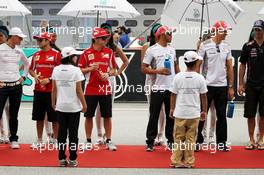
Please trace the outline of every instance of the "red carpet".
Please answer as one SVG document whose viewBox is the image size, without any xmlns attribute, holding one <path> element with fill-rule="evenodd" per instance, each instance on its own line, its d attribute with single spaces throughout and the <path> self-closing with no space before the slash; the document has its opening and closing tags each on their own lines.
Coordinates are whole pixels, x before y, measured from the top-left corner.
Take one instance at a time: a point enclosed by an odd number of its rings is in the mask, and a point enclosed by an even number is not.
<svg viewBox="0 0 264 175">
<path fill-rule="evenodd" d="M 78 161 L 79 163 L 79 167 L 96 168 L 169 168 L 171 152 L 165 151 L 164 147 L 157 147 L 155 151 L 151 153 L 145 152 L 145 146 L 122 146 L 118 146 L 118 151 L 112 152 L 104 149 L 104 147 L 97 151 L 87 151 L 84 153 L 79 153 Z M 196 168 L 264 168 L 264 151 L 252 150 L 254 151 L 248 151 L 241 147 L 233 146 L 231 152 L 218 152 L 214 154 L 206 151 L 195 153 L 196 159 Z M 41 153 L 38 151 L 30 149 L 28 145 L 21 145 L 21 149 L 15 150 L 10 149 L 8 145 L 0 145 L 0 166 L 18 166 L 41 167 L 48 167 L 57 166 L 57 151 L 50 151 L 46 150 Z"/>
</svg>

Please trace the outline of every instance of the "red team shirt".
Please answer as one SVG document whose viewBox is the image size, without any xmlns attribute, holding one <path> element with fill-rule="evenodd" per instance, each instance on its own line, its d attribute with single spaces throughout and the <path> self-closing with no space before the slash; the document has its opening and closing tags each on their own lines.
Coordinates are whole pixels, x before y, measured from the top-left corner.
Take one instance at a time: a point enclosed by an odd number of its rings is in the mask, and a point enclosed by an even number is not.
<svg viewBox="0 0 264 175">
<path fill-rule="evenodd" d="M 99 71 L 95 71 L 89 72 L 85 75 L 86 77 L 86 82 L 85 95 L 110 95 L 111 93 L 111 87 L 109 81 L 102 81 L 100 77 L 100 71 L 104 73 L 105 73 L 109 72 L 113 67 L 114 69 L 118 66 L 116 66 L 115 58 L 114 54 L 112 50 L 106 47 L 99 51 L 94 50 L 93 47 L 88 48 L 90 49 L 85 50 L 83 54 L 80 57 L 80 59 L 78 64 L 80 68 L 84 68 L 89 67 L 94 63 L 98 63 L 99 65 Z"/>
<path fill-rule="evenodd" d="M 48 50 L 50 51 L 45 52 L 41 50 L 37 52 L 33 55 L 30 67 L 30 71 L 31 70 L 36 72 L 36 74 L 40 75 L 40 79 L 46 78 L 50 78 L 52 74 L 54 67 L 58 66 L 60 63 L 61 57 L 61 53 L 53 49 Z M 42 92 L 51 92 L 52 90 L 52 84 L 51 82 L 46 85 L 47 86 L 43 86 L 40 84 L 35 84 L 35 91 Z"/>
</svg>

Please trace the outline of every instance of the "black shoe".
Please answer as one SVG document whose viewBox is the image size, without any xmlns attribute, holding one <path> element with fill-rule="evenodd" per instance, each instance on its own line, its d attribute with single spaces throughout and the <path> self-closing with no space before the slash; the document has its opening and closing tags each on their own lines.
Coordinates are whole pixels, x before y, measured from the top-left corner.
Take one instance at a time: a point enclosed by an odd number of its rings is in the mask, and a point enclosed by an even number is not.
<svg viewBox="0 0 264 175">
<path fill-rule="evenodd" d="M 71 167 L 77 167 L 78 165 L 78 164 L 77 160 L 69 160 L 68 165 Z"/>
<path fill-rule="evenodd" d="M 227 144 L 223 143 L 219 143 L 218 145 L 217 143 L 217 150 L 223 152 L 229 152 L 231 149 L 232 148 L 225 145 Z"/>
<path fill-rule="evenodd" d="M 146 148 L 146 151 L 149 152 L 153 152 L 154 150 L 153 145 L 149 144 L 148 144 Z"/>
</svg>

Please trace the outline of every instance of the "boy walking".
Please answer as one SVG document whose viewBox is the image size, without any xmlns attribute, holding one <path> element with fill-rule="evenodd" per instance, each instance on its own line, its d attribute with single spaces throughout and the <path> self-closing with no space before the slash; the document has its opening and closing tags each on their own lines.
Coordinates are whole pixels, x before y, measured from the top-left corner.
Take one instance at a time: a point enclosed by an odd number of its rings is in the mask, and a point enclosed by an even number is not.
<svg viewBox="0 0 264 175">
<path fill-rule="evenodd" d="M 196 72 L 197 60 L 201 59 L 195 51 L 189 51 L 184 54 L 184 61 L 187 67 L 187 71 L 178 73 L 175 77 L 172 85 L 171 92 L 172 92 L 171 97 L 170 117 L 175 118 L 174 131 L 174 138 L 173 153 L 171 157 L 171 166 L 175 168 L 190 168 L 194 167 L 195 160 L 194 153 L 196 139 L 197 135 L 199 120 L 205 120 L 207 108 L 207 99 L 206 95 L 207 91 L 206 82 L 203 76 Z M 200 105 L 201 107 L 200 100 L 202 104 L 202 113 Z"/>
<path fill-rule="evenodd" d="M 58 135 L 59 149 L 59 160 L 60 166 L 67 166 L 69 164 L 69 166 L 76 167 L 78 164 L 77 160 L 78 138 L 78 131 L 80 119 L 80 112 L 86 112 L 87 107 L 82 89 L 82 82 L 84 79 L 84 77 L 80 69 L 80 68 L 73 66 L 75 61 L 78 61 L 76 56 L 77 52 L 74 48 L 67 47 L 62 50 L 62 56 L 61 65 L 55 68 L 52 75 L 52 106 L 56 111 L 58 115 L 59 129 Z M 66 147 L 66 143 L 67 135 L 69 135 L 69 146 L 70 158 L 69 162 L 66 159 L 65 151 Z"/>
</svg>

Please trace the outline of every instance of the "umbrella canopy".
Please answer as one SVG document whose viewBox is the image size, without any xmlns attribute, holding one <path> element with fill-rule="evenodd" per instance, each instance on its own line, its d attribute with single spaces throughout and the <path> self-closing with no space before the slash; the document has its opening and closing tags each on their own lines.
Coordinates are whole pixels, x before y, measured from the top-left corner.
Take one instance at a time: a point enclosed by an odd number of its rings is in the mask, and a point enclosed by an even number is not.
<svg viewBox="0 0 264 175">
<path fill-rule="evenodd" d="M 140 15 L 140 14 L 130 3 L 125 0 L 72 0 L 66 4 L 61 10 L 58 14 L 59 15 L 77 17 L 86 17 L 103 18 L 107 18 L 105 19 L 112 18 L 133 18 Z"/>
<path fill-rule="evenodd" d="M 31 12 L 21 3 L 17 0 L 0 0 L 0 16 L 23 16 L 31 14 Z"/>
<path fill-rule="evenodd" d="M 163 10 L 162 17 L 161 16 L 162 21 L 167 18 L 172 23 L 171 26 L 176 26 L 182 23 L 188 23 L 192 25 L 196 24 L 201 26 L 201 30 L 202 32 L 202 27 L 205 26 L 210 27 L 213 23 L 217 21 L 222 20 L 230 24 L 237 23 L 238 18 L 240 18 L 243 13 L 243 11 L 236 3 L 231 0 L 167 0 Z M 200 35 L 201 36 L 201 31 Z"/>
<path fill-rule="evenodd" d="M 258 14 L 263 15 L 264 15 L 264 6 L 258 13 Z"/>
</svg>

